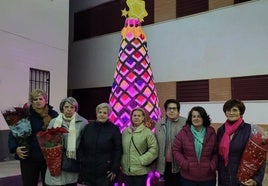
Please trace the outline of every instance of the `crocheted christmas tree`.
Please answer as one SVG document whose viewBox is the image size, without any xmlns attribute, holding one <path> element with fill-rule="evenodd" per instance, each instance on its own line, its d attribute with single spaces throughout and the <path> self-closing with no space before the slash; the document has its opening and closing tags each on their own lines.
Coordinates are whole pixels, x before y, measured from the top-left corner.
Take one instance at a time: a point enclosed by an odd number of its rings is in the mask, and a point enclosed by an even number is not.
<svg viewBox="0 0 268 186">
<path fill-rule="evenodd" d="M 112 108 L 112 112 L 110 116 L 111 121 L 118 125 L 122 130 L 130 125 L 130 114 L 133 109 L 137 107 L 140 107 L 146 110 L 151 120 L 156 121 L 161 118 L 161 112 L 159 106 L 159 102 L 154 82 L 153 73 L 150 64 L 150 59 L 148 53 L 146 36 L 141 27 L 141 21 L 143 21 L 143 17 L 147 16 L 144 1 L 138 0 L 127 0 L 127 4 L 129 7 L 129 11 L 122 10 L 122 16 L 132 15 L 125 20 L 125 24 L 121 32 L 122 38 L 116 68 L 114 75 L 114 81 L 112 85 L 112 90 L 110 95 L 109 102 Z"/>
</svg>

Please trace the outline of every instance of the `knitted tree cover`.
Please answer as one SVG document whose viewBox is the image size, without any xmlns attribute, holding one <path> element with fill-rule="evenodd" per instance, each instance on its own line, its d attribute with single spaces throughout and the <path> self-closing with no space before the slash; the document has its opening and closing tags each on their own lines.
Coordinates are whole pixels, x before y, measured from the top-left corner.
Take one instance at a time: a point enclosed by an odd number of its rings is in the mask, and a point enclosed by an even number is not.
<svg viewBox="0 0 268 186">
<path fill-rule="evenodd" d="M 112 112 L 110 116 L 111 121 L 112 121 L 119 126 L 121 130 L 122 130 L 130 125 L 130 114 L 133 109 L 137 107 L 141 107 L 147 111 L 149 116 L 153 121 L 157 121 L 161 116 L 161 112 L 159 106 L 159 102 L 154 82 L 153 73 L 150 64 L 150 59 L 148 53 L 147 45 L 146 36 L 144 32 L 141 27 L 139 19 L 133 18 L 126 18 L 125 25 L 121 32 L 122 38 L 118 58 L 116 69 L 114 75 L 114 81 L 112 85 L 112 89 L 109 100 L 110 104 L 112 108 Z"/>
</svg>

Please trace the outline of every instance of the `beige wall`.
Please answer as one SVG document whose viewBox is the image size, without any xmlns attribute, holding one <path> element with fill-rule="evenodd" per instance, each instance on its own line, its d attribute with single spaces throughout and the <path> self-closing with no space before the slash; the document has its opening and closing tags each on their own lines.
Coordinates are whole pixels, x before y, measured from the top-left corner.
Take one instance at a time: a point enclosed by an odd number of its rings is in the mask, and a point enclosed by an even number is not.
<svg viewBox="0 0 268 186">
<path fill-rule="evenodd" d="M 219 78 L 217 79 L 209 79 L 209 101 L 205 102 L 181 102 L 181 115 L 187 117 L 188 113 L 192 107 L 198 105 L 204 107 L 208 113 L 211 117 L 212 121 L 215 125 L 224 122 L 226 119 L 222 110 L 222 107 L 225 101 L 231 98 L 231 87 L 230 78 Z M 268 126 L 266 109 L 268 102 L 267 100 L 262 100 L 260 101 L 244 101 L 246 107 L 246 111 L 244 117 L 245 121 L 249 123 L 256 124 L 267 125 Z M 162 115 L 164 114 L 164 110 L 163 105 L 166 99 L 172 98 L 176 98 L 176 82 L 165 82 L 161 83 L 156 83 L 156 87 L 159 100 L 160 108 L 161 106 Z M 258 112 L 258 114 L 255 113 Z"/>
<path fill-rule="evenodd" d="M 46 1 L 40 0 L 1 0 L 0 3 L 0 88 L 1 92 L 0 101 L 0 110 L 10 107 L 20 105 L 28 101 L 29 87 L 29 76 L 30 68 L 34 68 L 43 70 L 50 71 L 50 102 L 58 111 L 58 105 L 62 98 L 67 95 L 67 79 L 68 57 L 68 33 L 69 11 L 69 3 L 65 0 Z M 4 130 L 8 128 L 1 114 L 0 115 L 0 130 Z"/>
</svg>

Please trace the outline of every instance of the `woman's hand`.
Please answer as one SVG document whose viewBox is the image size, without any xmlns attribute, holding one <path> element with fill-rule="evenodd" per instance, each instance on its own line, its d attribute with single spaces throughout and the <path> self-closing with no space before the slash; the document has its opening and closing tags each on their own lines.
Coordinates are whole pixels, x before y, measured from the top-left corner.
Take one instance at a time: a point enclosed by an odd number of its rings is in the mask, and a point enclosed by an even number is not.
<svg viewBox="0 0 268 186">
<path fill-rule="evenodd" d="M 247 186 L 257 186 L 257 182 L 255 180 L 251 179 L 248 180 L 244 182 L 240 182 L 244 185 Z"/>
<path fill-rule="evenodd" d="M 24 149 L 26 149 L 26 146 L 19 146 L 21 147 L 17 147 L 16 152 L 16 153 L 20 159 L 25 159 L 28 155 L 28 153 L 27 155 L 28 151 Z"/>
<path fill-rule="evenodd" d="M 111 181 L 115 181 L 114 180 L 116 176 L 116 174 L 110 171 L 107 171 L 107 178 L 111 180 Z"/>
</svg>

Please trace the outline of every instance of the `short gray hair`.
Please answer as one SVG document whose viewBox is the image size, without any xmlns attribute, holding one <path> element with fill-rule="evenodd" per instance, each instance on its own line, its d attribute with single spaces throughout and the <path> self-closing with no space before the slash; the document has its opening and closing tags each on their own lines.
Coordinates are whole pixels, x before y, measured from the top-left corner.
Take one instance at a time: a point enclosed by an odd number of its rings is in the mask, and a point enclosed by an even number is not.
<svg viewBox="0 0 268 186">
<path fill-rule="evenodd" d="M 79 107 L 78 103 L 76 99 L 72 97 L 68 97 L 63 99 L 62 100 L 60 103 L 60 104 L 59 108 L 61 112 L 63 112 L 63 108 L 66 102 L 67 102 L 75 107 L 75 111 L 77 112 Z"/>
<path fill-rule="evenodd" d="M 96 113 L 98 113 L 98 111 L 102 108 L 107 108 L 108 110 L 108 116 L 110 114 L 112 109 L 110 105 L 108 103 L 104 102 L 105 103 L 99 103 L 101 104 L 97 105 L 96 109 Z"/>
</svg>

